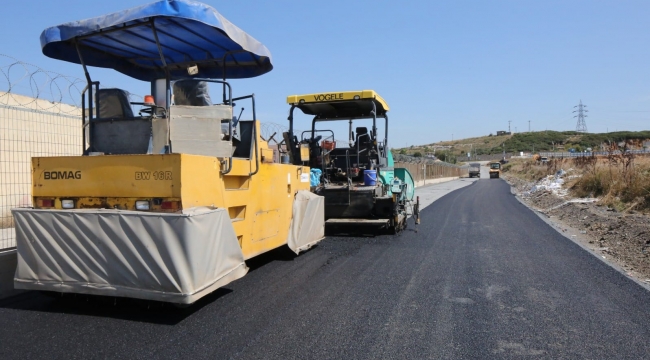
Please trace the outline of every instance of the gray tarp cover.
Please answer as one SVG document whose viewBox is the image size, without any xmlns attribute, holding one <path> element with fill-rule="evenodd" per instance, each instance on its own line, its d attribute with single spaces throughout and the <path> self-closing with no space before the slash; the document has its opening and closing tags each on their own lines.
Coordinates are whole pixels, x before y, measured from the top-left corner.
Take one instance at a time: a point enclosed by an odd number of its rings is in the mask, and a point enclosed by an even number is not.
<svg viewBox="0 0 650 360">
<path fill-rule="evenodd" d="M 324 238 L 324 198 L 307 191 L 298 191 L 293 206 L 293 216 L 287 242 L 290 249 L 297 254 L 308 249 L 315 244 Z"/>
<path fill-rule="evenodd" d="M 15 288 L 129 297 L 180 303 L 192 303 L 208 293 L 245 275 L 248 270 L 226 209 L 195 208 L 186 210 L 181 214 L 168 214 L 113 210 L 57 210 L 13 209 L 16 226 L 18 264 L 14 281 Z"/>
</svg>

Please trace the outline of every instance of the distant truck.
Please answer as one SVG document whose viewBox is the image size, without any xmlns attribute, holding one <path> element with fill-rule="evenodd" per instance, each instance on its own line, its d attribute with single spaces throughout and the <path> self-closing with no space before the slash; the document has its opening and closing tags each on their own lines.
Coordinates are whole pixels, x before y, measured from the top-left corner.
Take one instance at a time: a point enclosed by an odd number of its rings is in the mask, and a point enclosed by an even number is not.
<svg viewBox="0 0 650 360">
<path fill-rule="evenodd" d="M 480 179 L 480 164 L 478 163 L 470 163 L 469 166 L 469 176 L 470 178 L 475 177 L 479 177 Z"/>
<path fill-rule="evenodd" d="M 490 178 L 499 178 L 500 176 L 501 163 L 497 162 L 491 162 L 489 165 L 489 172 Z"/>
</svg>

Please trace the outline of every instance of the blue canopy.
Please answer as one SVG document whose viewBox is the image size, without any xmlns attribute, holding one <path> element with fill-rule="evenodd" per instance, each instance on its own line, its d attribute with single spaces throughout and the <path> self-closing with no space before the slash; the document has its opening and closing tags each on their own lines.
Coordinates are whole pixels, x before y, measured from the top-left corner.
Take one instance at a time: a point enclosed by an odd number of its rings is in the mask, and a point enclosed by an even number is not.
<svg viewBox="0 0 650 360">
<path fill-rule="evenodd" d="M 165 66 L 169 72 L 172 80 L 188 78 L 188 67 L 198 65 L 198 74 L 192 75 L 201 78 L 248 78 L 261 75 L 272 70 L 271 54 L 265 46 L 228 21 L 212 7 L 199 2 L 184 0 L 164 0 L 134 8 L 86 20 L 72 22 L 49 28 L 43 31 L 40 38 L 43 53 L 48 57 L 81 64 L 80 55 L 85 65 L 113 69 L 139 80 L 150 81 L 166 77 Z M 165 64 L 161 60 L 160 51 L 164 56 Z"/>
</svg>

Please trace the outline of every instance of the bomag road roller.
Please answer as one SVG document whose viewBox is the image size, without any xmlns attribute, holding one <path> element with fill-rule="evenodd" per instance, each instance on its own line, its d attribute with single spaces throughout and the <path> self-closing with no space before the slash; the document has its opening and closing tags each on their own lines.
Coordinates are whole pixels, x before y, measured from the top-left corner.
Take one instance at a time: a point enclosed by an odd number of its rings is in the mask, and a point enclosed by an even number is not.
<svg viewBox="0 0 650 360">
<path fill-rule="evenodd" d="M 303 165 L 311 168 L 311 184 L 313 192 L 325 198 L 326 232 L 365 232 L 383 229 L 392 234 L 404 228 L 409 215 L 413 214 L 418 224 L 418 202 L 414 198 L 414 179 L 406 168 L 394 168 L 393 158 L 388 146 L 388 104 L 373 90 L 364 90 L 288 96 L 287 101 L 290 106 L 289 131 L 284 135 L 289 151 L 290 161 L 297 166 Z M 298 133 L 294 123 L 294 113 L 296 109 L 313 118 L 309 129 Z M 377 119 L 383 119 L 383 129 L 379 132 Z"/>
<path fill-rule="evenodd" d="M 229 79 L 250 78 L 272 71 L 271 55 L 266 47 L 222 17 L 215 9 L 197 1 L 161 1 L 108 15 L 48 28 L 41 35 L 42 52 L 48 57 L 81 64 L 88 84 L 82 93 L 80 156 L 32 158 L 33 208 L 13 210 L 16 222 L 18 263 L 14 288 L 138 298 L 186 305 L 246 274 L 245 260 L 286 244 L 298 254 L 324 238 L 324 199 L 310 192 L 308 164 L 276 164 L 273 150 L 261 136 L 253 95 L 233 97 Z M 89 76 L 89 67 L 111 68 L 134 79 L 150 82 L 152 95 L 133 103 L 124 89 L 104 88 Z M 234 115 L 236 103 L 250 104 L 251 120 Z M 215 103 L 208 92 L 211 86 L 223 93 Z"/>
<path fill-rule="evenodd" d="M 497 162 L 493 162 L 489 163 L 489 174 L 490 178 L 499 178 L 500 176 L 501 163 Z"/>
</svg>

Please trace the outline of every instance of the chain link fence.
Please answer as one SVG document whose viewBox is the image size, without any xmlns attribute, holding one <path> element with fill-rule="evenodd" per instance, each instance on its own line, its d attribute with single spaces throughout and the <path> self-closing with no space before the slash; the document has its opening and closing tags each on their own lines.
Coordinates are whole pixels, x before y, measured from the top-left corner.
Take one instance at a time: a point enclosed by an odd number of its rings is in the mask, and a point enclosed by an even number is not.
<svg viewBox="0 0 650 360">
<path fill-rule="evenodd" d="M 0 250 L 15 247 L 15 234 L 11 209 L 17 207 L 31 206 L 31 158 L 39 156 L 53 156 L 80 155 L 82 150 L 81 111 L 78 105 L 81 100 L 80 92 L 86 83 L 80 79 L 44 70 L 0 53 Z"/>
</svg>

